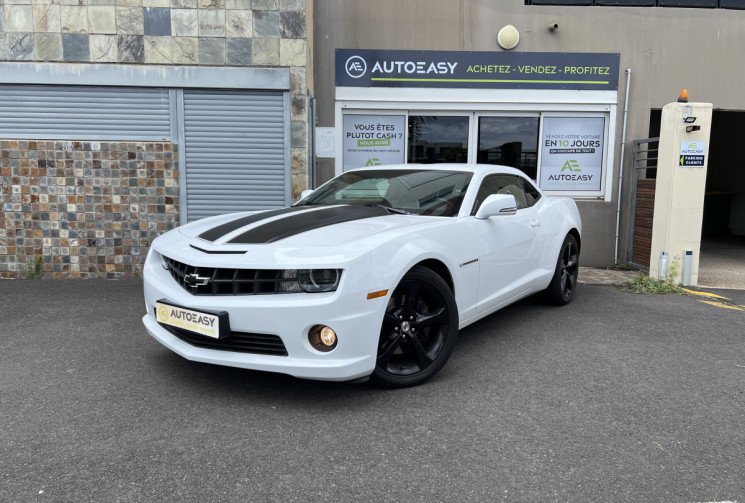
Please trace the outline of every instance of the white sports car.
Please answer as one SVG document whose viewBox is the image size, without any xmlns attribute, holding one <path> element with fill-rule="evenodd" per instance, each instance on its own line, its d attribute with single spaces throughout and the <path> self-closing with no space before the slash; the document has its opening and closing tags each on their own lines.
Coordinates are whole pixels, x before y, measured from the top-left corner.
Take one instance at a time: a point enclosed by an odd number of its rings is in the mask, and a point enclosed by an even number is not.
<svg viewBox="0 0 745 503">
<path fill-rule="evenodd" d="M 440 164 L 383 166 L 347 171 L 318 188 L 290 208 L 215 216 L 184 225 L 154 240 L 144 268 L 144 289 L 147 314 L 142 318 L 148 332 L 165 346 L 189 360 L 288 374 L 302 378 L 344 381 L 370 377 L 379 384 L 395 387 L 416 385 L 433 376 L 447 362 L 456 342 L 458 330 L 515 301 L 542 290 L 551 301 L 564 305 L 572 299 L 576 287 L 581 231 L 580 215 L 572 199 L 545 196 L 517 169 L 491 165 Z"/>
</svg>

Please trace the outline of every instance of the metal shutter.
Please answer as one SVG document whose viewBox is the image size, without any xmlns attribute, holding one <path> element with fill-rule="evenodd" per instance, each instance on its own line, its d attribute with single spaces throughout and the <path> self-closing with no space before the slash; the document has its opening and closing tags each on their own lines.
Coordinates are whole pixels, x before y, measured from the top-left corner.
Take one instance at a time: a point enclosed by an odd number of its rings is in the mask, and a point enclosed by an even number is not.
<svg viewBox="0 0 745 503">
<path fill-rule="evenodd" d="M 11 139 L 41 139 L 116 141 L 122 140 L 141 141 L 170 141 L 169 90 L 154 88 L 135 88 L 25 85 L 0 85 L 0 138 Z"/>
<path fill-rule="evenodd" d="M 285 100 L 283 92 L 183 90 L 187 221 L 230 212 L 283 207 L 289 203 L 289 140 L 286 136 L 286 119 Z"/>
</svg>

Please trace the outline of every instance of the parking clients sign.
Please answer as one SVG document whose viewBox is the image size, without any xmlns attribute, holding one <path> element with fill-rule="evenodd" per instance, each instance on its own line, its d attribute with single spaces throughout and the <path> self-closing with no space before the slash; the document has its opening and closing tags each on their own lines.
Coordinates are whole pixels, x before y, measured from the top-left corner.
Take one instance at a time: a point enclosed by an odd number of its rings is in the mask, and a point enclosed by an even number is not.
<svg viewBox="0 0 745 503">
<path fill-rule="evenodd" d="M 684 167 L 704 167 L 706 141 L 683 141 L 681 144 L 681 151 L 680 155 L 679 166 Z"/>
</svg>

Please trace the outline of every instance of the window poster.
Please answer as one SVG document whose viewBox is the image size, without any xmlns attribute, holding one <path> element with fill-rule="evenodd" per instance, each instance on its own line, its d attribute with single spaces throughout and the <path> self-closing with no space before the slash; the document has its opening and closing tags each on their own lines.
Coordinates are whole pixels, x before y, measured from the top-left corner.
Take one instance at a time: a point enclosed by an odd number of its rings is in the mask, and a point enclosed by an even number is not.
<svg viewBox="0 0 745 503">
<path fill-rule="evenodd" d="M 363 115 L 349 114 L 343 116 L 343 171 L 354 168 L 387 164 L 401 164 L 405 162 L 405 115 Z"/>
<path fill-rule="evenodd" d="M 605 118 L 601 117 L 544 117 L 541 144 L 541 163 L 540 186 L 542 190 L 575 192 L 588 191 L 600 191 L 603 161 Z"/>
</svg>

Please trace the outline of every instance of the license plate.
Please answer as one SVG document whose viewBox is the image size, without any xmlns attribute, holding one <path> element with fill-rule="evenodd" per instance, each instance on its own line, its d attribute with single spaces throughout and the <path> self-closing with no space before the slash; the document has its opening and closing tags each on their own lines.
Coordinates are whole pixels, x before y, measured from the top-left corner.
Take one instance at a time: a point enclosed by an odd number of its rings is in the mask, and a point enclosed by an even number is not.
<svg viewBox="0 0 745 503">
<path fill-rule="evenodd" d="M 179 328 L 184 330 L 211 338 L 218 339 L 223 335 L 228 335 L 220 333 L 226 328 L 225 320 L 221 320 L 221 315 L 217 313 L 210 313 L 193 310 L 158 301 L 155 306 L 156 318 L 159 323 Z M 227 313 L 222 317 L 227 319 Z"/>
</svg>

